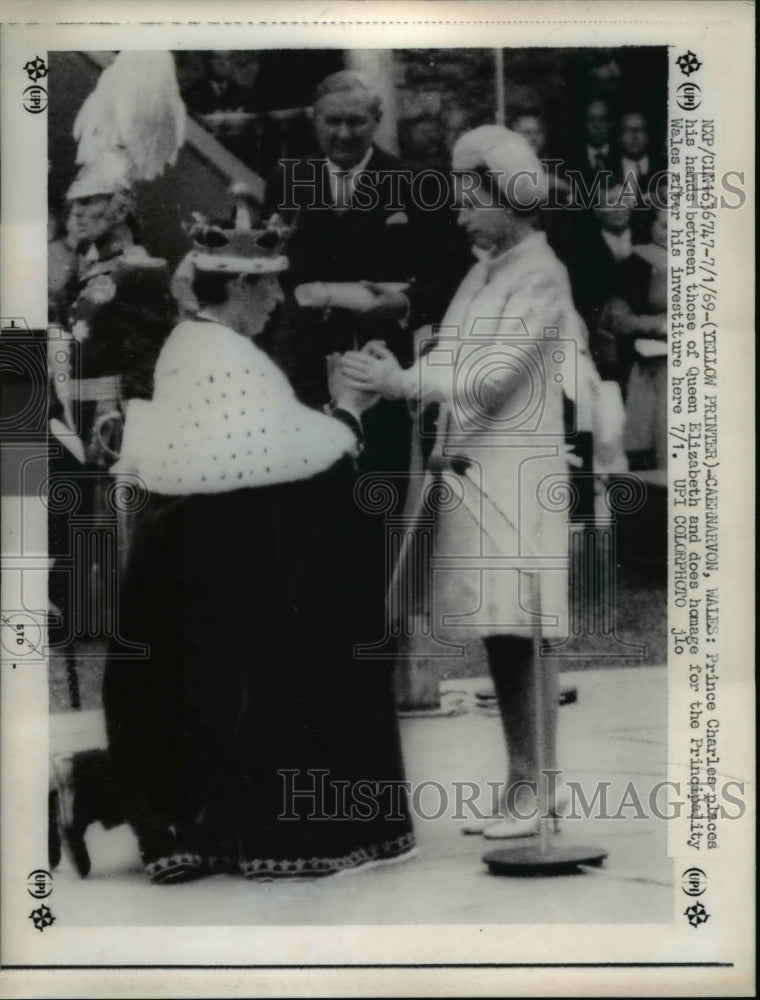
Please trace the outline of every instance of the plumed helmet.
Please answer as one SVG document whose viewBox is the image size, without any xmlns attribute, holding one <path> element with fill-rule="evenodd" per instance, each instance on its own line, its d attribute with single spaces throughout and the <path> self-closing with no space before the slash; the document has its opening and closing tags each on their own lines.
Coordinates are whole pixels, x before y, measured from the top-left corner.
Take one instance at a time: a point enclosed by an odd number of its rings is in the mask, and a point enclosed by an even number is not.
<svg viewBox="0 0 760 1000">
<path fill-rule="evenodd" d="M 118 194 L 128 198 L 132 196 L 133 176 L 128 158 L 117 151 L 110 151 L 101 155 L 96 161 L 83 165 L 67 192 L 67 200 L 72 201 L 93 196 Z"/>
</svg>

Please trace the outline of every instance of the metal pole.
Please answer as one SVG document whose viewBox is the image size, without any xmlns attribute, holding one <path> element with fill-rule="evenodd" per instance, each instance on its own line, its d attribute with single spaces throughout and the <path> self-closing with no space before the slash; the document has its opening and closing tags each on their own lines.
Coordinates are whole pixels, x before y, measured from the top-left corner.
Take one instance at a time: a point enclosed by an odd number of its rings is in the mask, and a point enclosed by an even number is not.
<svg viewBox="0 0 760 1000">
<path fill-rule="evenodd" d="M 376 133 L 377 142 L 387 150 L 393 153 L 398 153 L 398 142 L 396 112 L 396 96 L 392 50 L 346 49 L 346 67 L 360 73 L 367 78 L 368 83 L 375 87 L 382 102 L 383 114 Z"/>
<path fill-rule="evenodd" d="M 503 49 L 499 48 L 493 50 L 494 54 L 495 86 L 496 108 L 495 120 L 497 124 L 504 126 L 506 123 L 506 100 L 504 74 L 504 58 Z"/>
<path fill-rule="evenodd" d="M 539 617 L 539 624 L 533 626 L 532 632 L 533 662 L 533 684 L 535 703 L 534 731 L 535 739 L 535 758 L 537 766 L 539 825 L 539 849 L 542 854 L 546 854 L 549 848 L 552 819 L 549 812 L 548 789 L 546 779 L 545 741 L 546 729 L 546 721 L 544 717 L 545 701 L 545 683 L 544 666 L 541 660 L 541 634 L 540 617 L 541 611 L 540 584 L 534 571 L 527 571 L 530 606 L 534 608 Z"/>
</svg>

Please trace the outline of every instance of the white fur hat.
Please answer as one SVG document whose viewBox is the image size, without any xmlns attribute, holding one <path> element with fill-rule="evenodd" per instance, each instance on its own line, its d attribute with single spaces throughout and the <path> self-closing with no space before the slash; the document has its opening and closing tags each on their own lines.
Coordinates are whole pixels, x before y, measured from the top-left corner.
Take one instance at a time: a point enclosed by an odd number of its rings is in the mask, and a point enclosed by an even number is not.
<svg viewBox="0 0 760 1000">
<path fill-rule="evenodd" d="M 547 191 L 546 173 L 540 161 L 526 139 L 518 133 L 499 125 L 483 125 L 469 131 L 458 139 L 452 152 L 452 167 L 455 172 L 471 171 L 483 167 L 493 176 L 512 207 L 523 209 L 537 207 L 545 202 Z"/>
</svg>

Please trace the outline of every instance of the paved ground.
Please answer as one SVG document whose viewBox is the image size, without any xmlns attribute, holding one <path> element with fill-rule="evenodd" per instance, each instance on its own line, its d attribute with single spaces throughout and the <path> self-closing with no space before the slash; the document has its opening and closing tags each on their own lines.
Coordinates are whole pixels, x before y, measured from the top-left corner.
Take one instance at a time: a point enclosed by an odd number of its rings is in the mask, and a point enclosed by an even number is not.
<svg viewBox="0 0 760 1000">
<path fill-rule="evenodd" d="M 227 875 L 170 887 L 150 886 L 140 870 L 135 840 L 126 826 L 106 832 L 97 824 L 87 832 L 93 870 L 83 881 L 63 862 L 56 878 L 59 919 L 69 924 L 88 924 L 95 907 L 101 925 L 258 925 L 361 924 L 654 923 L 671 921 L 673 870 L 666 856 L 666 832 L 663 820 L 632 820 L 628 819 L 566 819 L 558 842 L 591 845 L 609 852 L 604 868 L 595 872 L 546 878 L 492 877 L 480 859 L 490 843 L 477 836 L 462 836 L 458 823 L 447 816 L 415 822 L 420 856 L 402 866 L 355 873 L 349 877 L 292 884 L 251 884 Z M 611 781 L 607 797 L 614 813 L 630 780 L 644 801 L 652 784 L 666 776 L 666 669 L 647 667 L 563 674 L 563 683 L 578 686 L 579 701 L 560 710 L 560 758 L 567 780 L 579 782 L 589 798 L 597 781 Z M 484 682 L 466 678 L 442 683 L 443 703 L 461 714 L 401 720 L 408 780 L 416 787 L 432 780 L 451 790 L 453 781 L 500 781 L 504 775 L 504 755 L 499 719 L 476 709 L 473 694 Z M 105 743 L 99 711 L 54 714 L 51 730 L 52 752 Z M 430 785 L 419 801 L 424 812 L 435 813 L 440 799 Z"/>
</svg>

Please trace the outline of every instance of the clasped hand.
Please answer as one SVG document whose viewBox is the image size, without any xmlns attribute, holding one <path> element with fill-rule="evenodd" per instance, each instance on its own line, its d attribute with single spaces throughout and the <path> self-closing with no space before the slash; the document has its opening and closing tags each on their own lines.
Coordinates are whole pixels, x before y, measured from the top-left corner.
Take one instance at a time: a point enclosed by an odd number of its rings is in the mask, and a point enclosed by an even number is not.
<svg viewBox="0 0 760 1000">
<path fill-rule="evenodd" d="M 349 351 L 342 356 L 341 363 L 342 372 L 347 385 L 357 390 L 377 393 L 384 398 L 391 399 L 403 397 L 402 369 L 398 361 L 382 341 L 369 341 L 361 351 Z"/>
<path fill-rule="evenodd" d="M 337 407 L 343 408 L 359 416 L 376 403 L 380 397 L 377 392 L 365 389 L 350 382 L 343 373 L 341 362 L 341 356 L 339 352 L 334 352 L 326 357 L 327 364 L 328 386 L 332 402 Z"/>
</svg>

